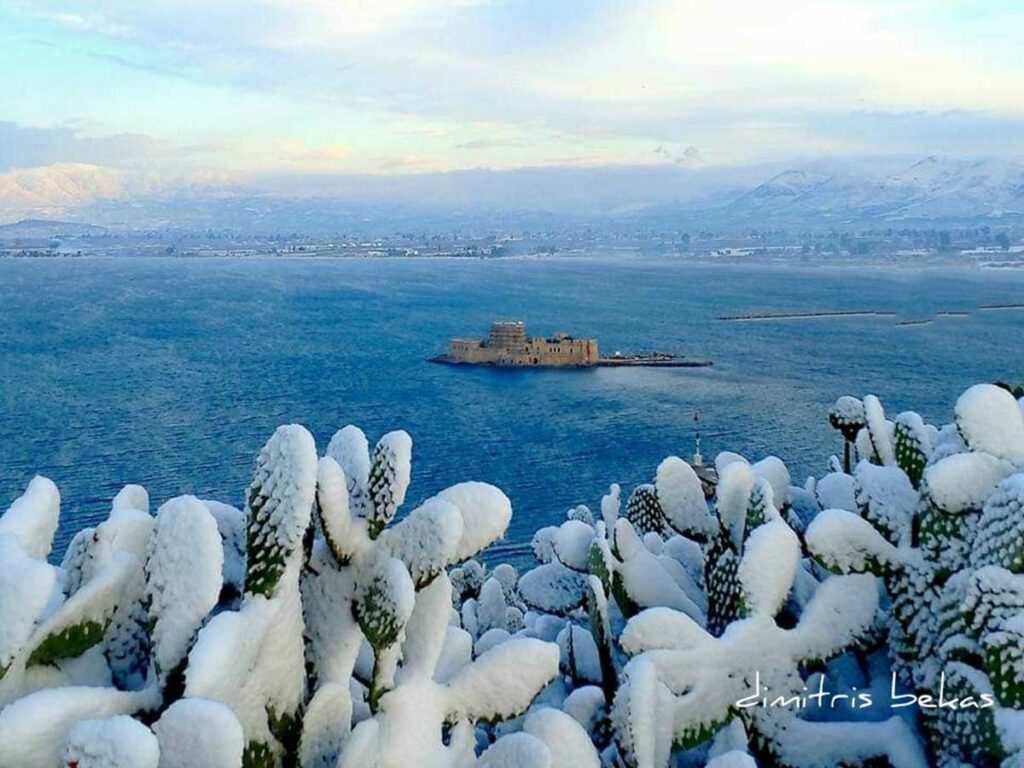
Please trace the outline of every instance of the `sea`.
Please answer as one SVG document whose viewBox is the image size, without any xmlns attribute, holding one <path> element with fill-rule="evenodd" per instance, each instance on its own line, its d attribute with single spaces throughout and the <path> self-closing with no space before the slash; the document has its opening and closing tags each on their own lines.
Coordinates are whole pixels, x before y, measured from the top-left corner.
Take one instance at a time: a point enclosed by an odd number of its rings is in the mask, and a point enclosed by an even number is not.
<svg viewBox="0 0 1024 768">
<path fill-rule="evenodd" d="M 823 267 L 712 263 L 636 257 L 497 259 L 155 258 L 0 259 L 0 510 L 39 472 L 56 481 L 63 497 L 55 560 L 77 530 L 105 519 L 112 496 L 126 483 L 144 484 L 154 507 L 179 494 L 193 494 L 242 507 L 258 450 L 278 425 L 297 422 L 309 427 L 322 451 L 335 431 L 352 422 L 375 439 L 389 430 L 404 429 L 413 437 L 413 469 L 406 509 L 451 484 L 471 479 L 495 483 L 512 499 L 514 516 L 506 537 L 486 557 L 526 564 L 533 530 L 562 520 L 567 509 L 581 503 L 596 508 L 611 482 L 629 489 L 652 478 L 658 462 L 667 455 L 691 456 L 698 427 L 706 460 L 727 449 L 755 460 L 773 453 L 785 461 L 796 485 L 821 472 L 842 444 L 827 422 L 827 410 L 839 395 L 877 394 L 891 416 L 912 408 L 936 423 L 949 422 L 957 395 L 971 383 L 1004 380 L 1024 383 L 1024 308 L 989 308 L 1024 301 L 1024 270 L 908 266 Z M 555 370 L 514 370 L 444 366 L 427 362 L 455 336 L 484 336 L 495 319 L 524 320 L 534 336 L 564 332 L 598 339 L 602 353 L 659 350 L 713 361 L 711 368 Z M 873 314 L 734 321 L 725 316 L 843 311 Z"/>
</svg>

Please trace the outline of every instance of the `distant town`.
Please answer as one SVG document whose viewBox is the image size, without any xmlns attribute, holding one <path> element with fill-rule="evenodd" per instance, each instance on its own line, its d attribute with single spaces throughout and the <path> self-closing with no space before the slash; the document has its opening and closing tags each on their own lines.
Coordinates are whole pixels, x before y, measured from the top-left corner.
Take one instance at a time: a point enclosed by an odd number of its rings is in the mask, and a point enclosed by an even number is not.
<svg viewBox="0 0 1024 768">
<path fill-rule="evenodd" d="M 610 229 L 606 227 L 480 233 L 455 231 L 445 234 L 422 232 L 307 234 L 252 234 L 220 229 L 192 230 L 178 229 L 124 230 L 61 221 L 27 220 L 0 226 L 0 257 L 67 257 L 90 256 L 131 257 L 189 257 L 428 258 L 592 257 L 596 256 L 685 258 L 726 262 L 801 262 L 819 264 L 842 264 L 874 262 L 972 264 L 991 267 L 1024 267 L 1024 242 L 1021 231 L 982 226 L 957 229 L 905 228 L 813 231 L 759 230 L 736 232 Z"/>
</svg>

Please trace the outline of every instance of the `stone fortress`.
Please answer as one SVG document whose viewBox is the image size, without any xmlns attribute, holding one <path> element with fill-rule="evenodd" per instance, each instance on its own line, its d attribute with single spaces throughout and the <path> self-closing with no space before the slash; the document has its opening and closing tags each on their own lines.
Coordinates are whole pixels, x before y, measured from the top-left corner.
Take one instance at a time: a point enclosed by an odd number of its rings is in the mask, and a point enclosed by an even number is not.
<svg viewBox="0 0 1024 768">
<path fill-rule="evenodd" d="M 566 334 L 557 334 L 550 338 L 527 337 L 525 323 L 521 321 L 508 322 L 495 322 L 491 324 L 489 336 L 485 340 L 458 338 L 450 341 L 446 362 L 514 367 L 583 367 L 596 365 L 599 360 L 597 340 L 591 339 L 578 339 Z"/>
<path fill-rule="evenodd" d="M 525 323 L 521 321 L 500 321 L 491 323 L 489 336 L 485 339 L 456 338 L 451 340 L 446 353 L 429 359 L 430 362 L 451 365 L 477 365 L 510 368 L 574 368 L 583 369 L 599 367 L 704 367 L 712 365 L 711 360 L 689 360 L 671 352 L 659 352 L 624 354 L 616 351 L 611 357 L 600 357 L 596 339 L 577 338 L 567 334 L 556 334 L 549 338 L 527 336 Z"/>
</svg>

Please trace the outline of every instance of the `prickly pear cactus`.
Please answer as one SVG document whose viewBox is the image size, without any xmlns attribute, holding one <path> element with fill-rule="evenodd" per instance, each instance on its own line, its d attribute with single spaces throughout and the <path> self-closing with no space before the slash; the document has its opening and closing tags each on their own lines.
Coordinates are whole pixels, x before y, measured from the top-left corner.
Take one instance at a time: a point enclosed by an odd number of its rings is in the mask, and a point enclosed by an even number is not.
<svg viewBox="0 0 1024 768">
<path fill-rule="evenodd" d="M 894 669 L 904 684 L 925 696 L 942 690 L 946 699 L 974 702 L 973 706 L 932 708 L 921 714 L 934 761 L 941 766 L 984 766 L 1010 758 L 997 724 L 997 711 L 1019 708 L 1019 667 L 1014 666 L 1024 653 L 1020 632 L 1014 631 L 1024 610 L 1024 525 L 1021 511 L 1024 500 L 1024 475 L 1013 461 L 1024 458 L 1024 417 L 1013 397 L 993 386 L 979 385 L 966 391 L 956 403 L 956 432 L 928 427 L 916 414 L 900 414 L 893 427 L 894 467 L 857 468 L 859 511 L 826 510 L 810 526 L 806 538 L 810 551 L 826 566 L 842 573 L 871 572 L 883 577 L 891 600 L 889 643 Z M 876 435 L 882 431 L 876 415 Z"/>
</svg>

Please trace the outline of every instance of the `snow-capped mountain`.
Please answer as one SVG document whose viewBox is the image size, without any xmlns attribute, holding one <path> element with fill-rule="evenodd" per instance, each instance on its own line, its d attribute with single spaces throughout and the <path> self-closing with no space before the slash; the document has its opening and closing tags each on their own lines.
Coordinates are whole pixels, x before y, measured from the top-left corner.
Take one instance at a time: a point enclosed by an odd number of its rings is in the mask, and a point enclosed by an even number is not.
<svg viewBox="0 0 1024 768">
<path fill-rule="evenodd" d="M 0 220 L 30 216 L 54 215 L 70 211 L 99 199 L 111 199 L 119 197 L 123 192 L 121 173 L 113 169 L 100 166 L 77 163 L 62 163 L 53 165 L 23 169 L 14 169 L 0 174 Z"/>
<path fill-rule="evenodd" d="M 735 198 L 717 211 L 719 218 L 765 222 L 773 220 L 810 222 L 822 218 L 836 222 L 898 222 L 902 220 L 928 220 L 994 218 L 1024 214 L 1024 165 L 1017 161 L 952 159 L 931 156 L 896 168 L 891 162 L 838 163 L 821 162 L 780 173 Z"/>
<path fill-rule="evenodd" d="M 887 156 L 863 158 L 828 158 L 788 165 L 687 168 L 667 165 L 523 168 L 503 171 L 483 169 L 411 175 L 376 176 L 336 174 L 238 179 L 222 178 L 164 178 L 91 165 L 65 164 L 0 172 L 0 222 L 52 217 L 127 227 L 180 226 L 220 226 L 236 229 L 333 231 L 369 216 L 378 227 L 419 227 L 445 220 L 445 226 L 512 227 L 554 227 L 601 223 L 606 225 L 735 228 L 931 225 L 1009 220 L 1024 216 L 1024 162 L 1014 159 L 916 158 Z"/>
</svg>

